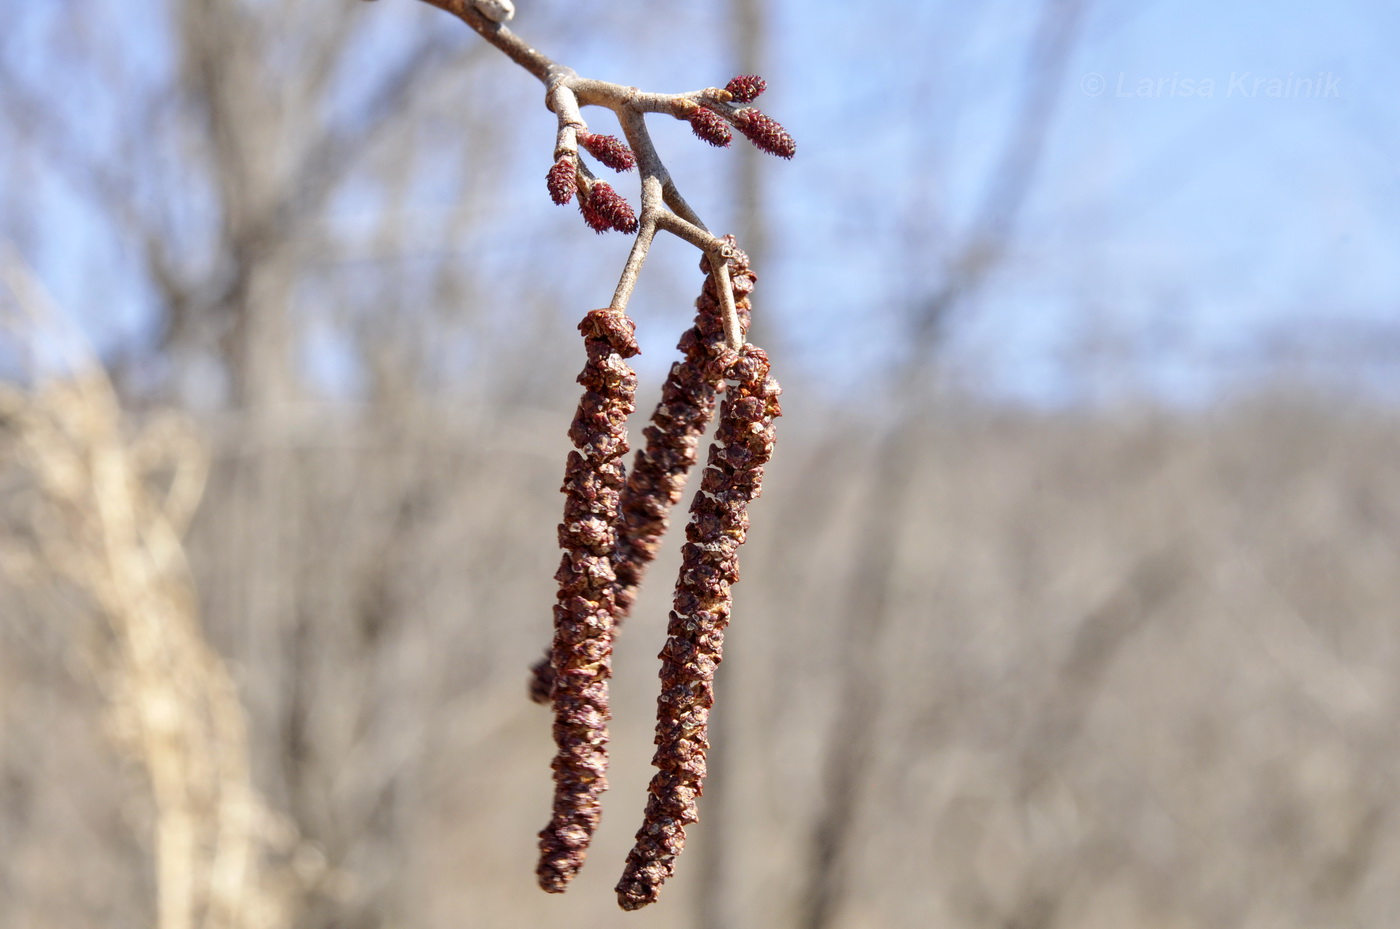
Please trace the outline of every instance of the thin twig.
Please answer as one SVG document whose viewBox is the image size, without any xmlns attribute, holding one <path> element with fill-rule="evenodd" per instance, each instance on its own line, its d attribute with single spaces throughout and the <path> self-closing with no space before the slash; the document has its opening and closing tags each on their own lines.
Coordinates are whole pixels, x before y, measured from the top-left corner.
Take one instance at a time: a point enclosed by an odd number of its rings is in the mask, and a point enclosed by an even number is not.
<svg viewBox="0 0 1400 929">
<path fill-rule="evenodd" d="M 647 132 L 644 116 L 653 112 L 688 121 L 703 109 L 736 126 L 760 147 L 789 158 L 791 149 L 779 151 L 745 128 L 745 119 L 756 115 L 776 128 L 776 124 L 746 106 L 751 96 L 736 97 L 729 89 L 710 88 L 683 93 L 649 93 L 627 86 L 583 77 L 530 46 L 507 27 L 488 18 L 469 0 L 422 0 L 457 17 L 546 86 L 546 106 L 559 117 L 553 158 L 571 161 L 580 178 L 579 196 L 586 196 L 595 179 L 579 157 L 579 137 L 587 138 L 588 128 L 580 110 L 585 106 L 598 106 L 614 111 L 634 155 L 641 179 L 641 211 L 636 223 L 637 238 L 621 275 L 610 307 L 624 313 L 657 230 L 669 232 L 701 250 L 720 266 L 726 338 L 735 351 L 744 344 L 722 266 L 729 253 L 723 241 L 713 234 L 681 195 Z M 614 226 L 630 232 L 632 228 L 630 213 L 625 224 Z"/>
</svg>

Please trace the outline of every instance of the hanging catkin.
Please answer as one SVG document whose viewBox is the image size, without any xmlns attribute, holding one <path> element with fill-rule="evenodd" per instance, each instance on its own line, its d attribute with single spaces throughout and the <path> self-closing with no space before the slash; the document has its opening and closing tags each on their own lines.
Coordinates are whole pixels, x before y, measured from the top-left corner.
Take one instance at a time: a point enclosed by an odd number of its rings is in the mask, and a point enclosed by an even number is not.
<svg viewBox="0 0 1400 929">
<path fill-rule="evenodd" d="M 562 490 L 565 495 L 564 517 L 557 531 L 564 553 L 555 579 L 559 582 L 551 658 L 552 696 L 557 753 L 552 764 L 555 789 L 551 822 L 540 833 L 539 885 L 547 891 L 561 893 L 582 865 L 600 814 L 599 795 L 606 789 L 608 696 L 615 605 L 613 557 L 619 496 L 625 479 L 621 457 L 628 451 L 626 421 L 635 407 L 636 376 L 624 359 L 638 353 L 632 321 L 619 311 L 606 309 L 590 311 L 579 327 L 584 336 L 587 362 L 578 379 L 585 389 L 569 433 L 576 450 L 569 453 Z"/>
<path fill-rule="evenodd" d="M 700 265 L 707 273 L 701 295 L 696 302 L 697 313 L 694 326 L 685 332 L 678 346 L 684 358 L 673 365 L 662 389 L 662 397 L 644 434 L 646 442 L 636 457 L 621 499 L 616 563 L 618 608 L 621 615 L 629 613 L 646 568 L 654 558 L 669 523 L 669 513 L 682 496 L 687 478 L 698 457 L 699 442 L 714 413 L 716 398 L 723 384 L 723 360 L 732 354 L 725 345 L 718 279 L 705 258 Z M 747 255 L 735 247 L 733 237 L 725 237 L 735 256 L 729 260 L 730 284 L 742 331 L 746 331 L 750 320 L 748 295 L 752 292 L 756 277 L 749 269 Z"/>
<path fill-rule="evenodd" d="M 713 416 L 723 378 L 722 359 L 733 354 L 726 349 L 718 280 L 707 257 L 701 259 L 701 270 L 707 273 L 697 302 L 695 324 L 683 334 L 678 346 L 684 357 L 673 365 L 662 388 L 661 398 L 644 433 L 645 444 L 636 455 L 621 496 L 614 564 L 617 581 L 615 622 L 629 614 L 647 566 L 652 562 L 669 523 L 669 514 L 682 495 L 689 473 L 697 459 L 700 439 Z M 750 318 L 750 295 L 756 279 L 746 255 L 729 235 L 724 240 L 733 253 L 728 265 L 730 285 L 741 327 L 746 332 Z M 549 654 L 531 668 L 530 697 L 537 703 L 549 703 L 553 676 Z"/>
<path fill-rule="evenodd" d="M 769 376 L 769 362 L 763 350 L 747 345 L 731 358 L 718 429 L 691 513 L 666 644 L 663 649 L 654 766 L 659 769 L 650 783 L 644 821 L 616 889 L 621 907 L 632 911 L 655 901 L 662 883 L 674 873 L 675 859 L 684 846 L 686 826 L 697 821 L 696 800 L 702 792 L 706 766 L 708 716 L 714 701 L 713 676 L 722 656 L 723 633 L 730 617 L 731 585 L 739 579 L 737 553 L 748 528 L 747 505 L 760 494 L 763 467 L 770 458 L 774 441 L 773 419 L 780 415 L 778 383 Z"/>
</svg>

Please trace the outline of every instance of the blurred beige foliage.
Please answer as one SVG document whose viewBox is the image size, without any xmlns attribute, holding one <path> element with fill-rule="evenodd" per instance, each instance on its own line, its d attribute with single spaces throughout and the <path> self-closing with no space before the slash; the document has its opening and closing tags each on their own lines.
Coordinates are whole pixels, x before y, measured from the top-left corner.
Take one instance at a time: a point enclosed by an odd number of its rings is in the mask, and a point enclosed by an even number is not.
<svg viewBox="0 0 1400 929">
<path fill-rule="evenodd" d="M 1395 902 L 1400 847 L 1387 837 L 1393 799 L 1397 573 L 1392 569 L 1400 515 L 1400 433 L 1393 415 L 1288 402 L 1243 407 L 1205 419 L 933 418 L 909 445 L 921 464 L 889 533 L 897 539 L 887 634 L 874 656 L 880 680 L 837 925 L 850 926 L 1296 926 L 1381 924 Z M 547 898 L 532 886 L 534 836 L 549 796 L 546 716 L 524 699 L 522 673 L 545 635 L 554 477 L 558 430 L 420 410 L 407 422 L 316 423 L 264 448 L 212 437 L 214 471 L 188 542 L 212 637 L 234 666 L 253 720 L 248 748 L 269 791 L 329 869 L 307 871 L 296 925 L 474 925 L 613 924 L 611 886 L 635 824 L 648 771 L 653 673 L 666 591 L 651 587 L 622 639 L 617 662 L 614 785 L 590 864 L 568 896 Z M 72 532 L 86 552 L 33 565 L 24 590 L 8 589 L 3 655 L 6 925 L 84 924 L 116 911 L 131 925 L 153 924 L 144 888 L 152 879 L 151 810 L 138 766 L 153 752 L 97 723 L 175 688 L 179 720 L 225 693 L 179 609 L 145 615 L 168 654 L 147 682 L 119 627 L 100 635 L 79 621 L 64 567 L 109 557 L 86 533 Z M 720 691 L 726 766 L 704 812 L 724 819 L 729 890 L 747 925 L 792 925 L 820 789 L 840 657 L 864 615 L 844 609 L 871 463 L 847 426 L 837 439 L 810 417 L 789 427 L 756 521 Z M 189 829 L 224 830 L 207 798 L 242 788 L 238 768 L 212 769 L 226 746 L 201 742 L 190 759 Z M 6 417 L 7 498 L 44 491 L 44 470 L 14 473 L 33 419 L 75 398 L 47 392 Z M 695 873 L 683 866 L 668 900 L 641 918 L 648 925 L 690 925 Z M 140 618 L 103 601 L 116 623 Z M 84 874 L 78 895 L 63 875 Z"/>
</svg>

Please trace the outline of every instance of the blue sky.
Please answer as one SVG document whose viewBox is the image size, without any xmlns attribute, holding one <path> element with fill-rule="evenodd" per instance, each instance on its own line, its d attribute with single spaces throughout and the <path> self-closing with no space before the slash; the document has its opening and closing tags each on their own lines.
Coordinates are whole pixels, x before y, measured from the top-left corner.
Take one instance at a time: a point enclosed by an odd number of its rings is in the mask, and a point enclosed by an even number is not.
<svg viewBox="0 0 1400 929">
<path fill-rule="evenodd" d="M 1200 403 L 1249 387 L 1263 357 L 1298 344 L 1327 349 L 1326 375 L 1394 392 L 1400 362 L 1381 361 L 1362 376 L 1345 360 L 1357 346 L 1374 348 L 1400 328 L 1400 172 L 1400 66 L 1390 46 L 1400 29 L 1400 10 L 1380 2 L 1238 4 L 1093 2 L 1061 85 L 1053 88 L 1057 112 L 1037 177 L 1004 262 L 957 318 L 943 361 L 963 382 L 992 396 L 1048 404 L 1102 399 L 1089 371 L 1101 362 L 1141 393 L 1171 402 Z M 799 157 L 767 166 L 775 250 L 763 275 L 760 310 L 773 316 L 788 363 L 840 385 L 867 378 L 901 344 L 900 310 L 955 248 L 1005 143 L 1024 81 L 1026 50 L 1042 5 L 1030 2 L 895 4 L 777 1 L 773 20 L 769 93 L 759 102 L 799 139 Z M 621 0 L 590 12 L 553 53 L 595 76 L 676 91 L 721 82 L 733 71 L 714 18 L 688 3 Z M 46 280 L 102 345 L 140 337 L 149 299 L 123 270 L 124 257 L 68 190 L 48 179 L 48 220 L 63 228 L 40 257 Z M 723 179 L 733 154 L 703 149 L 679 126 L 657 126 L 657 136 L 692 199 L 717 229 L 729 222 Z M 646 339 L 673 344 L 668 309 L 693 274 L 693 255 L 663 246 L 635 307 Z M 521 248 L 537 229 L 561 221 L 540 198 L 532 163 L 501 196 L 518 199 Z M 121 28 L 136 58 L 159 65 L 162 40 L 154 16 L 134 14 Z M 574 265 L 609 265 L 627 244 L 579 234 L 566 245 Z M 370 9 L 396 22 L 442 14 L 393 0 Z M 619 41 L 615 26 L 658 13 L 646 41 Z M 515 93 L 530 80 L 502 60 L 494 75 Z M 529 0 L 522 0 L 515 26 L 532 38 Z M 521 122 L 547 135 L 549 115 L 542 110 Z M 99 112 L 92 126 L 119 135 L 112 125 Z M 1270 96 L 1270 81 L 1280 82 L 1286 96 Z"/>
<path fill-rule="evenodd" d="M 1059 115 L 1008 266 L 967 315 L 955 346 L 994 392 L 1049 402 L 1074 395 L 1080 368 L 1062 360 L 1076 341 L 1109 338 L 1134 354 L 1144 389 L 1184 401 L 1211 397 L 1226 389 L 1268 337 L 1321 329 L 1337 336 L 1395 324 L 1400 267 L 1392 258 L 1400 244 L 1397 109 L 1400 69 L 1381 43 L 1396 32 L 1397 14 L 1378 3 L 1235 5 L 1182 3 L 1094 4 L 1058 97 Z M 879 211 L 916 182 L 901 153 L 935 151 L 928 171 L 940 174 L 935 226 L 963 224 L 1007 131 L 1006 119 L 1022 70 L 1025 39 L 1034 21 L 1026 4 L 993 3 L 980 14 L 964 14 L 953 49 L 935 31 L 931 8 L 918 7 L 882 55 L 868 51 L 899 18 L 896 11 L 847 27 L 834 4 L 820 18 L 792 5 L 783 37 L 784 78 L 806 88 L 815 82 L 836 100 L 865 99 L 864 112 L 815 110 L 809 97 L 791 122 L 808 155 L 823 134 L 839 136 L 839 145 L 815 156 L 826 184 L 841 175 L 864 177 L 881 192 L 864 210 Z M 792 189 L 805 184 L 801 168 L 775 173 L 788 194 L 778 201 L 800 217 L 790 225 L 808 235 L 868 234 L 878 222 L 851 217 L 849 207 L 811 202 Z M 841 294 L 824 309 L 838 316 L 858 298 L 861 276 L 821 263 L 795 272 L 825 277 L 817 293 Z M 932 98 L 923 114 L 899 103 L 920 80 Z M 882 273 L 879 259 L 867 255 L 865 273 Z M 897 167 L 883 183 L 872 175 L 891 162 Z M 815 243 L 791 251 L 821 251 Z"/>
</svg>

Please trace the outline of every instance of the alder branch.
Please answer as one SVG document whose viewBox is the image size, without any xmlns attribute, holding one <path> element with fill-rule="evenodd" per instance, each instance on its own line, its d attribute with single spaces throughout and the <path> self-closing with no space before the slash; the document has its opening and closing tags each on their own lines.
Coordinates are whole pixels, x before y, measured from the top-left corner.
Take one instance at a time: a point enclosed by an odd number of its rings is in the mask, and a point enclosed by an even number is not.
<svg viewBox="0 0 1400 929">
<path fill-rule="evenodd" d="M 675 94 L 642 92 L 637 88 L 582 77 L 537 50 L 481 10 L 472 0 L 421 0 L 454 15 L 545 85 L 547 106 L 558 118 L 553 167 L 549 176 L 550 193 L 557 204 L 567 204 L 576 194 L 586 223 L 599 233 L 612 229 L 637 235 L 609 307 L 624 313 L 657 231 L 669 232 L 705 253 L 717 269 L 726 341 L 737 351 L 745 342 L 729 285 L 727 263 L 734 254 L 732 247 L 711 232 L 679 192 L 651 138 L 644 119 L 647 113 L 665 114 L 689 122 L 698 138 L 723 148 L 732 137 L 726 125 L 735 127 L 760 149 L 787 159 L 795 155 L 795 142 L 779 124 L 747 104 L 764 91 L 764 81 L 754 76 L 735 77 L 727 86 Z M 635 166 L 640 176 L 640 216 L 606 183 L 597 179 L 582 159 L 581 148 L 612 169 L 625 172 Z M 628 145 L 608 136 L 590 133 L 581 108 L 593 105 L 611 110 L 620 123 Z"/>
<path fill-rule="evenodd" d="M 629 911 L 654 902 L 684 845 L 686 826 L 695 823 L 705 770 L 706 723 L 713 700 L 713 676 L 731 607 L 730 586 L 738 580 L 737 550 L 749 526 L 746 506 L 760 491 L 762 467 L 771 454 L 779 388 L 762 350 L 746 343 L 747 297 L 754 279 L 733 238 L 715 236 L 682 196 L 652 141 L 645 117 L 653 112 L 685 120 L 699 139 L 720 148 L 732 143 L 732 126 L 763 151 L 791 159 L 796 143 L 778 123 L 749 105 L 767 86 L 756 74 L 734 77 L 725 86 L 669 95 L 582 77 L 529 46 L 502 24 L 514 14 L 510 0 L 423 0 L 456 16 L 544 84 L 546 105 L 558 120 L 546 186 L 555 204 L 577 203 L 585 224 L 599 234 L 610 230 L 636 235 L 608 308 L 591 310 L 580 325 L 589 361 L 577 379 L 585 390 L 568 434 L 573 443 L 561 488 L 567 497 L 558 533 L 561 549 L 554 635 L 546 662 L 531 669 L 530 697 L 554 707 L 555 789 L 550 821 L 540 833 L 539 885 L 549 893 L 563 892 L 582 866 L 601 815 L 600 796 L 607 788 L 608 696 L 613 636 L 697 455 L 699 435 L 721 389 L 725 397 L 700 490 L 695 498 L 664 652 L 652 778 L 645 818 L 617 889 L 619 904 Z M 662 230 L 699 248 L 709 278 L 697 304 L 697 324 L 678 343 L 686 357 L 672 368 L 643 448 L 629 477 L 620 459 L 628 451 L 627 420 L 635 409 L 636 376 L 625 360 L 639 351 L 626 308 L 652 244 Z M 584 161 L 585 154 L 617 173 L 637 169 L 640 180 L 640 216 Z M 581 110 L 590 105 L 612 110 L 627 141 L 590 131 Z"/>
</svg>

